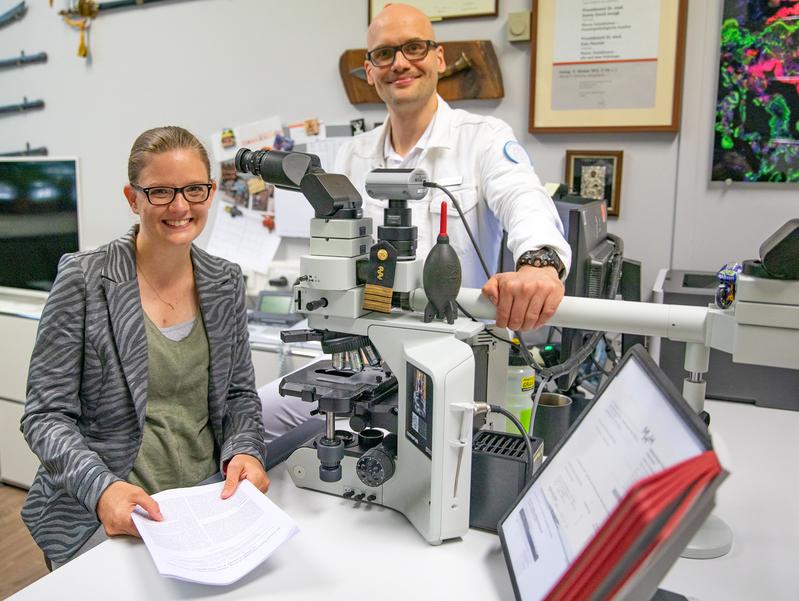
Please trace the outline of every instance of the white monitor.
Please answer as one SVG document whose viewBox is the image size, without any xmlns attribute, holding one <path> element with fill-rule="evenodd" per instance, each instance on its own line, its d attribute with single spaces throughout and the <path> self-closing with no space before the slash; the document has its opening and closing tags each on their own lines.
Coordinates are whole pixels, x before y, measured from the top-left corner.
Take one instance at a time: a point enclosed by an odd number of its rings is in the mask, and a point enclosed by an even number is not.
<svg viewBox="0 0 799 601">
<path fill-rule="evenodd" d="M 45 294 L 50 290 L 56 276 L 59 259 L 63 254 L 79 251 L 79 189 L 78 162 L 76 158 L 38 157 L 0 157 L 0 291 L 18 293 L 22 291 Z"/>
</svg>

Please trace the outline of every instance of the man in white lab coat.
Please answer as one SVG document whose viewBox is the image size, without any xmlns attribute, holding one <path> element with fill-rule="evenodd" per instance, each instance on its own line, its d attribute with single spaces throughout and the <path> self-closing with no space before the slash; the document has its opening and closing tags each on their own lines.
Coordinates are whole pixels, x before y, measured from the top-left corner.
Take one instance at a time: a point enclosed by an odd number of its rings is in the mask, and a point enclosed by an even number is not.
<svg viewBox="0 0 799 601">
<path fill-rule="evenodd" d="M 451 108 L 436 92 L 438 76 L 445 68 L 443 47 L 435 42 L 432 24 L 422 12 L 408 5 L 389 4 L 375 17 L 368 31 L 365 68 L 368 81 L 388 107 L 388 119 L 382 126 L 355 138 L 339 150 L 335 172 L 347 174 L 364 198 L 364 216 L 371 217 L 375 226 L 382 224 L 385 201 L 373 200 L 364 193 L 365 176 L 375 168 L 423 168 L 431 180 L 446 187 L 456 196 L 490 270 L 497 266 L 502 229 L 508 231 L 508 246 L 516 263 L 516 271 L 495 274 L 488 281 L 454 206 L 448 209 L 448 234 L 461 259 L 464 287 L 482 287 L 484 293 L 497 307 L 497 325 L 521 331 L 543 325 L 554 313 L 563 296 L 563 283 L 571 258 L 557 210 L 538 179 L 527 154 L 507 124 L 501 120 Z M 422 201 L 410 201 L 413 225 L 418 227 L 417 256 L 424 258 L 438 235 L 441 201 L 448 199 L 442 191 L 432 189 Z"/>
<path fill-rule="evenodd" d="M 339 150 L 334 172 L 346 174 L 360 191 L 364 204 L 364 216 L 372 218 L 374 226 L 382 224 L 385 202 L 369 198 L 364 191 L 366 175 L 375 168 L 424 168 L 430 180 L 446 187 L 457 197 L 490 270 L 497 266 L 502 229 L 508 231 L 508 245 L 516 262 L 516 271 L 495 274 L 488 281 L 455 209 L 449 207 L 447 228 L 451 243 L 461 259 L 464 287 L 479 287 L 497 307 L 496 321 L 499 326 L 522 331 L 543 325 L 553 315 L 564 294 L 563 282 L 572 257 L 556 210 L 533 169 L 528 156 L 505 121 L 450 108 L 435 92 L 439 73 L 445 69 L 443 50 L 435 41 L 430 20 L 413 6 L 390 4 L 377 15 L 368 31 L 368 57 L 365 63 L 367 78 L 387 105 L 389 116 L 385 125 L 358 136 Z M 432 189 L 422 201 L 409 201 L 413 224 L 418 228 L 417 257 L 425 257 L 438 236 L 441 200 L 448 200 L 443 192 Z M 309 405 L 295 397 L 284 397 L 278 405 L 264 406 L 264 424 L 267 440 L 272 440 L 308 419 Z M 266 397 L 276 397 L 274 389 Z"/>
</svg>

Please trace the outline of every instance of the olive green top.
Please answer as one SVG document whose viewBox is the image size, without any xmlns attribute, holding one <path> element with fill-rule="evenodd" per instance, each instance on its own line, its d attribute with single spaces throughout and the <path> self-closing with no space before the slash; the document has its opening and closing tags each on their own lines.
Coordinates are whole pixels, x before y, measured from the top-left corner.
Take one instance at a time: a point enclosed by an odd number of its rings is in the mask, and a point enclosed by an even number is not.
<svg viewBox="0 0 799 601">
<path fill-rule="evenodd" d="M 148 394 L 142 443 L 132 470 L 128 477 L 130 483 L 140 486 L 150 494 L 171 488 L 192 486 L 212 476 L 219 470 L 217 453 L 209 420 L 208 403 L 209 353 L 207 335 L 201 316 L 197 317 L 188 335 L 179 341 L 171 340 L 145 315 L 145 326 L 148 350 Z"/>
</svg>

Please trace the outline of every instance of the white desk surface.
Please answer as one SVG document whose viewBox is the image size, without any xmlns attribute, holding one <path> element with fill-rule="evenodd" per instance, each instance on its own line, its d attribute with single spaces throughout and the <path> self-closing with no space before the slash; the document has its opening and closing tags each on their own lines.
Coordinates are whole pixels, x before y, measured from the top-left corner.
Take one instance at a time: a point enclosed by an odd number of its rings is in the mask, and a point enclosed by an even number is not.
<svg viewBox="0 0 799 601">
<path fill-rule="evenodd" d="M 21 591 L 11 599 L 111 599 L 115 601 L 153 599 L 211 599 L 347 600 L 375 597 L 383 601 L 416 599 L 472 601 L 513 600 L 513 595 L 497 536 L 472 529 L 464 538 L 435 547 L 427 545 L 403 516 L 391 510 L 295 488 L 282 465 L 271 472 L 270 498 L 296 518 L 302 532 L 275 553 L 273 557 L 238 583 L 221 589 L 158 577 L 144 545 L 128 537 L 107 542 Z M 720 460 L 731 473 L 719 492 L 716 513 L 732 527 L 736 538 L 731 552 L 726 557 L 710 560 L 678 560 L 661 587 L 704 601 L 755 600 L 784 601 L 799 599 L 799 572 L 794 565 L 799 556 L 799 490 L 795 461 L 799 456 L 799 412 L 774 410 L 733 403 L 709 402 Z"/>
</svg>

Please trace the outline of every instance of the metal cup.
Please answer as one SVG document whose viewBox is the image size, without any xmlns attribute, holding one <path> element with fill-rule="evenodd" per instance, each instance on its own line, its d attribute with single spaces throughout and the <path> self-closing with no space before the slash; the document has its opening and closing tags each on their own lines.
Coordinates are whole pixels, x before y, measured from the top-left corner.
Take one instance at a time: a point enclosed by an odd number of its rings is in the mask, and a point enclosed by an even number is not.
<svg viewBox="0 0 799 601">
<path fill-rule="evenodd" d="M 544 453 L 549 456 L 554 449 L 569 429 L 572 399 L 565 395 L 555 393 L 543 392 L 541 396 L 532 427 L 532 436 L 540 438 L 544 441 Z"/>
</svg>

